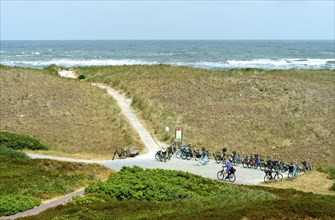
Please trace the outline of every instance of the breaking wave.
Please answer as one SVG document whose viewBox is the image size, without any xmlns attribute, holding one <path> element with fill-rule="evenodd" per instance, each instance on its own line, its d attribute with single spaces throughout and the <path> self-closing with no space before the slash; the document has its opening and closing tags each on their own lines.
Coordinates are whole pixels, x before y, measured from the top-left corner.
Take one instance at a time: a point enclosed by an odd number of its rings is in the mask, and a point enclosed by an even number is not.
<svg viewBox="0 0 335 220">
<path fill-rule="evenodd" d="M 186 62 L 175 62 L 171 60 L 167 62 L 157 61 L 150 61 L 139 59 L 122 59 L 118 60 L 112 59 L 105 59 L 101 60 L 97 59 L 83 60 L 59 59 L 49 60 L 42 60 L 28 61 L 24 60 L 20 61 L 9 61 L 1 60 L 1 64 L 11 66 L 21 66 L 30 67 L 43 68 L 49 65 L 54 64 L 58 66 L 68 67 L 89 66 L 109 66 L 132 65 L 143 65 L 166 64 L 177 66 L 186 66 L 198 68 L 213 69 L 222 69 L 245 68 L 277 69 L 335 69 L 335 59 L 300 59 L 265 59 L 243 60 L 229 60 L 217 62 L 208 61 Z"/>
</svg>

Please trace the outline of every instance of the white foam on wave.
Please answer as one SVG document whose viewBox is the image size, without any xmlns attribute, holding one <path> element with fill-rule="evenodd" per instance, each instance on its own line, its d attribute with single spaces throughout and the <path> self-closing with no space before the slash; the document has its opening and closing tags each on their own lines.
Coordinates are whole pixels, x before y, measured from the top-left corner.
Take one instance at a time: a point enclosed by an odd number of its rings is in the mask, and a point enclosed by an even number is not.
<svg viewBox="0 0 335 220">
<path fill-rule="evenodd" d="M 129 59 L 119 60 L 99 60 L 95 59 L 89 60 L 73 60 L 63 59 L 60 59 L 56 60 L 50 60 L 46 61 L 42 60 L 34 61 L 14 61 L 2 62 L 2 64 L 11 66 L 15 66 L 15 65 L 19 66 L 23 65 L 25 66 L 44 67 L 49 65 L 54 64 L 58 66 L 70 67 L 83 66 L 104 66 L 131 65 L 142 65 L 147 64 L 151 65 L 154 64 L 158 64 L 155 62 L 148 62 L 140 60 L 133 60 Z"/>
<path fill-rule="evenodd" d="M 276 69 L 295 69 L 293 68 L 302 69 L 335 69 L 335 59 L 265 59 L 241 60 L 230 60 L 218 62 L 201 61 L 199 62 L 164 62 L 148 61 L 137 59 L 124 59 L 118 60 L 110 59 L 102 60 L 98 59 L 84 60 L 76 60 L 64 59 L 46 60 L 24 61 L 11 61 L 1 60 L 0 63 L 4 65 L 13 66 L 18 66 L 33 67 L 42 68 L 52 64 L 59 66 L 69 67 L 84 66 L 108 66 L 131 65 L 152 65 L 162 63 L 177 66 L 188 66 L 197 68 L 214 69 L 248 68 Z"/>
<path fill-rule="evenodd" d="M 256 59 L 254 60 L 228 60 L 227 63 L 234 66 L 257 66 L 261 65 L 278 66 L 278 67 L 285 66 L 320 66 L 325 65 L 329 62 L 331 62 L 335 61 L 335 59 Z"/>
<path fill-rule="evenodd" d="M 327 68 L 334 69 L 335 67 L 334 63 L 335 59 L 254 59 L 252 60 L 229 60 L 221 62 L 197 62 L 193 64 L 185 64 L 192 66 L 202 68 L 221 68 L 225 69 L 230 68 L 253 68 L 274 69 L 288 69 L 295 68 L 310 69 L 308 68 L 317 69 Z M 175 65 L 182 65 L 184 64 L 178 63 Z"/>
</svg>

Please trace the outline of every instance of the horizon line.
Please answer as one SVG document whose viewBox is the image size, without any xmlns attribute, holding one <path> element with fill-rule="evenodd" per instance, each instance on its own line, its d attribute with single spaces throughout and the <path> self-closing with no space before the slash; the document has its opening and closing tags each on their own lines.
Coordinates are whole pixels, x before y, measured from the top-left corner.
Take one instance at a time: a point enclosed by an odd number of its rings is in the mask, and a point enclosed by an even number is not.
<svg viewBox="0 0 335 220">
<path fill-rule="evenodd" d="M 334 39 L 0 39 L 0 41 L 323 41 L 321 40 L 330 41 L 335 41 L 335 37 Z"/>
</svg>

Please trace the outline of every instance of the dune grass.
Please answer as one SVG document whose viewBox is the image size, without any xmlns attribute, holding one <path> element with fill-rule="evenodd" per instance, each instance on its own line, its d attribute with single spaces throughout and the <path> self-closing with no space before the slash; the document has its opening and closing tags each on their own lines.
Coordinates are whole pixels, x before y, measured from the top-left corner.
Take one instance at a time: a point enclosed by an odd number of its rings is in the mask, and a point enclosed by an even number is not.
<svg viewBox="0 0 335 220">
<path fill-rule="evenodd" d="M 93 86 L 89 83 L 66 79 L 61 78 L 43 70 L 12 67 L 6 67 L 2 66 L 0 70 L 0 86 L 1 90 L 0 103 L 1 108 L 0 117 L 1 121 L 0 126 L 0 130 L 25 135 L 29 135 L 39 140 L 42 144 L 50 147 L 48 152 L 40 152 L 44 154 L 55 154 L 61 156 L 73 157 L 89 159 L 110 159 L 116 147 L 136 147 L 141 150 L 143 146 L 137 134 L 131 127 L 121 113 L 119 108 L 114 100 L 104 91 Z"/>
<path fill-rule="evenodd" d="M 334 165 L 335 127 L 335 107 L 334 103 L 335 91 L 335 70 L 277 70 L 267 71 L 259 69 L 236 69 L 224 71 L 213 71 L 183 67 L 177 67 L 165 65 L 136 65 L 132 66 L 81 67 L 76 70 L 80 73 L 85 75 L 87 81 L 104 83 L 118 89 L 133 98 L 132 105 L 154 134 L 161 140 L 171 143 L 173 139 L 173 132 L 165 137 L 165 126 L 170 127 L 172 131 L 176 127 L 184 127 L 184 140 L 211 150 L 227 147 L 229 152 L 236 150 L 242 154 L 251 154 L 256 153 L 274 158 L 283 158 L 287 161 L 308 159 L 315 162 L 315 166 L 323 166 Z"/>
</svg>

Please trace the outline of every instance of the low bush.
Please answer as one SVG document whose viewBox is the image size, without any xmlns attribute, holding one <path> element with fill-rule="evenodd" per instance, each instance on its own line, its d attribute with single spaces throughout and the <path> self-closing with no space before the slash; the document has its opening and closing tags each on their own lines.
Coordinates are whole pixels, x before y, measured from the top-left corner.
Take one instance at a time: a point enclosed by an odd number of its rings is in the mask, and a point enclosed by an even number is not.
<svg viewBox="0 0 335 220">
<path fill-rule="evenodd" d="M 50 74 L 54 75 L 58 75 L 59 69 L 60 68 L 56 66 L 58 65 L 52 64 L 44 68 L 45 71 Z"/>
<path fill-rule="evenodd" d="M 105 200 L 100 198 L 98 198 L 94 196 L 77 196 L 73 197 L 71 201 L 70 200 L 69 204 L 76 205 L 80 205 L 89 204 L 95 202 L 105 202 Z"/>
<path fill-rule="evenodd" d="M 6 195 L 4 196 L 0 196 L 0 216 L 6 216 L 10 215 L 30 209 L 41 204 L 41 200 L 33 197 L 31 196 L 26 196 L 16 195 L 14 196 L 10 195 Z"/>
<path fill-rule="evenodd" d="M 166 171 L 158 169 L 152 170 L 144 170 L 137 167 L 131 168 L 123 168 L 120 174 L 112 174 L 106 182 L 91 185 L 90 190 L 97 192 L 87 194 L 83 197 L 78 197 L 68 204 L 51 209 L 27 219 L 41 220 L 48 219 L 132 219 L 335 219 L 334 207 L 335 197 L 326 195 L 319 195 L 311 193 L 306 193 L 292 189 L 284 189 L 256 186 L 245 186 L 233 185 L 205 178 L 188 173 L 177 171 Z M 123 191 L 118 195 L 136 195 L 136 188 L 138 193 L 143 192 L 144 199 L 147 193 L 145 186 L 151 191 L 151 195 L 157 198 L 162 192 L 170 193 L 174 190 L 180 189 L 185 192 L 186 199 L 179 199 L 177 195 L 172 201 L 158 201 L 134 198 L 128 199 L 121 201 L 116 199 L 113 188 L 117 187 Z"/>
<path fill-rule="evenodd" d="M 95 183 L 86 188 L 86 193 L 100 193 L 105 194 L 117 200 L 128 200 L 133 199 L 143 201 L 170 201 L 180 199 L 197 199 L 216 198 L 218 195 L 223 198 L 228 197 L 230 202 L 243 202 L 239 199 L 243 197 L 243 201 L 252 201 L 255 199 L 258 201 L 275 199 L 277 197 L 267 192 L 260 192 L 256 190 L 240 190 L 235 188 L 230 185 L 221 183 L 213 180 L 189 173 L 180 171 L 174 171 L 158 169 L 147 169 L 145 170 L 136 166 L 134 167 L 123 167 L 120 172 L 111 174 L 107 181 Z"/>
<path fill-rule="evenodd" d="M 82 75 L 79 75 L 78 79 L 81 80 L 85 79 L 86 78 L 85 75 L 81 74 Z"/>
<path fill-rule="evenodd" d="M 13 149 L 18 150 L 26 149 L 33 150 L 46 150 L 49 148 L 46 146 L 42 145 L 39 141 L 28 136 L 21 135 L 7 132 L 0 132 L 0 146 L 2 146 Z"/>
<path fill-rule="evenodd" d="M 12 149 L 4 146 L 0 146 L 0 157 L 3 156 L 1 157 L 14 158 L 28 158 L 27 154 L 26 154 L 23 152 Z"/>
<path fill-rule="evenodd" d="M 332 180 L 335 180 L 335 171 L 335 167 L 326 167 L 328 168 L 323 167 L 319 167 L 318 169 L 317 167 L 317 171 L 324 173 L 327 173 L 328 174 L 328 178 Z M 333 185 L 329 188 L 329 190 L 334 191 L 335 191 L 335 181 L 334 181 Z"/>
</svg>

